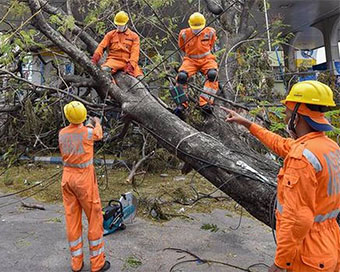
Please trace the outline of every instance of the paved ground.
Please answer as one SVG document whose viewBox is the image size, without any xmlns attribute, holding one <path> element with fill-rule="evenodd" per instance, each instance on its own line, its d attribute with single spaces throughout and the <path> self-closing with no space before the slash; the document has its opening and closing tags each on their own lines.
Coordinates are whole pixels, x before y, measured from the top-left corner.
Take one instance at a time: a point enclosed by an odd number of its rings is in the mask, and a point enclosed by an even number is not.
<svg viewBox="0 0 340 272">
<path fill-rule="evenodd" d="M 225 262 L 245 268 L 253 264 L 263 262 L 269 265 L 273 259 L 275 247 L 270 229 L 257 221 L 243 217 L 241 227 L 235 231 L 229 227 L 236 227 L 238 223 L 238 216 L 222 210 L 216 210 L 210 214 L 191 214 L 192 220 L 175 219 L 161 225 L 138 218 L 132 225 L 128 225 L 126 230 L 105 237 L 107 258 L 111 261 L 112 267 L 111 271 L 127 271 L 166 272 L 179 261 L 193 259 L 189 256 L 182 258 L 186 254 L 180 254 L 173 251 L 163 251 L 164 248 L 171 247 L 185 249 L 203 258 Z M 70 271 L 69 264 L 70 257 L 65 234 L 65 226 L 62 205 L 44 205 L 46 211 L 24 209 L 18 204 L 0 208 L 0 272 L 6 272 L 49 271 L 53 272 Z M 216 264 L 208 265 L 195 262 L 177 266 L 173 271 L 191 272 L 195 271 L 240 271 L 240 270 Z M 201 226 L 207 223 L 216 224 L 219 229 L 217 232 L 202 230 Z M 258 266 L 250 271 L 267 271 L 264 266 Z M 3 199 L 0 204 L 17 200 L 17 198 Z M 86 259 L 84 271 L 89 271 L 89 260 Z M 85 256 L 88 257 L 87 243 L 85 243 Z"/>
</svg>

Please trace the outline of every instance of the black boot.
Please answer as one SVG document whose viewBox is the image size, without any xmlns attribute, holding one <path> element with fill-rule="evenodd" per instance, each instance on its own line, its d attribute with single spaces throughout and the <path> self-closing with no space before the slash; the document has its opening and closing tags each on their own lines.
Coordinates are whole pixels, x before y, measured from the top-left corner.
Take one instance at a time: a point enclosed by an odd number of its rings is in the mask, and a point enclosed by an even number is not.
<svg viewBox="0 0 340 272">
<path fill-rule="evenodd" d="M 173 111 L 173 113 L 181 119 L 181 120 L 186 121 L 186 118 L 185 109 L 182 105 L 178 105 Z"/>
<path fill-rule="evenodd" d="M 212 105 L 206 104 L 202 107 L 201 108 L 204 115 L 208 115 L 212 114 L 213 110 L 213 109 Z"/>
<path fill-rule="evenodd" d="M 97 271 L 100 272 L 107 271 L 110 267 L 110 262 L 109 261 L 105 261 L 105 262 L 102 268 L 99 270 Z"/>
<path fill-rule="evenodd" d="M 185 175 L 192 171 L 193 169 L 191 165 L 187 163 L 185 163 L 181 170 L 181 173 Z"/>
</svg>

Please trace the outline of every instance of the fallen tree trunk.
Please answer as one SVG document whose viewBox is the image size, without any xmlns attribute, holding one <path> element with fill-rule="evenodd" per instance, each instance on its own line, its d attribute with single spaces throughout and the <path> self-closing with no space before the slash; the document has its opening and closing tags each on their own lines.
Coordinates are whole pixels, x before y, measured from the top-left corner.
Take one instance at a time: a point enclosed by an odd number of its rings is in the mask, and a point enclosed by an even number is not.
<svg viewBox="0 0 340 272">
<path fill-rule="evenodd" d="M 123 111 L 140 124 L 160 142 L 164 147 L 184 161 L 188 163 L 197 171 L 218 188 L 230 196 L 255 217 L 266 224 L 270 226 L 270 212 L 272 208 L 274 195 L 276 190 L 275 185 L 275 170 L 278 170 L 278 165 L 251 150 L 245 151 L 244 147 L 245 143 L 239 137 L 240 130 L 237 128 L 225 123 L 215 125 L 211 122 L 211 129 L 221 125 L 225 126 L 216 131 L 224 132 L 221 136 L 228 135 L 224 140 L 227 144 L 210 135 L 195 129 L 175 116 L 158 103 L 137 80 L 121 73 L 115 77 L 117 83 L 122 90 L 116 96 L 122 104 Z M 220 112 L 218 114 L 224 114 Z"/>
<path fill-rule="evenodd" d="M 34 17 L 36 28 L 52 41 L 90 74 L 96 83 L 96 90 L 103 100 L 107 95 L 122 105 L 123 112 L 133 120 L 137 122 L 157 139 L 163 146 L 186 162 L 218 188 L 230 196 L 256 218 L 268 225 L 271 225 L 271 212 L 276 189 L 275 177 L 279 166 L 274 161 L 266 159 L 264 155 L 259 154 L 247 147 L 241 136 L 242 132 L 238 127 L 228 124 L 220 120 L 224 114 L 216 108 L 216 118 L 210 120 L 206 131 L 213 131 L 218 134 L 214 137 L 204 132 L 199 131 L 181 120 L 170 112 L 154 98 L 141 82 L 134 78 L 122 73 L 115 75 L 117 85 L 113 85 L 108 77 L 92 64 L 87 56 L 74 45 L 69 42 L 46 21 L 41 12 Z M 37 12 L 41 7 L 39 0 L 27 0 L 33 14 Z"/>
</svg>

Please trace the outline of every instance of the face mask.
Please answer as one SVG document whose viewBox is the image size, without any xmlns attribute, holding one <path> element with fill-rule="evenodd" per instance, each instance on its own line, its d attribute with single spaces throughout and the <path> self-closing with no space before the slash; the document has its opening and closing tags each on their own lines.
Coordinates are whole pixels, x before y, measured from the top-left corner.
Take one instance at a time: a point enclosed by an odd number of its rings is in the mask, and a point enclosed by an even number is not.
<svg viewBox="0 0 340 272">
<path fill-rule="evenodd" d="M 117 30 L 118 32 L 122 32 L 126 31 L 127 27 L 127 25 L 122 25 L 124 26 L 117 26 Z"/>
<path fill-rule="evenodd" d="M 196 35 L 203 29 L 192 29 L 192 32 Z"/>
</svg>

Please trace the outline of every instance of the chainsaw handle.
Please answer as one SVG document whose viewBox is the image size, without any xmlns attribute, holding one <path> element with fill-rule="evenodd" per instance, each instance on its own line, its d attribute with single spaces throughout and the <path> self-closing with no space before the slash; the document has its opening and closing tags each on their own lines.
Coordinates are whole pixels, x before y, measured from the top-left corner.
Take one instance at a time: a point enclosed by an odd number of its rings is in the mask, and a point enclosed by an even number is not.
<svg viewBox="0 0 340 272">
<path fill-rule="evenodd" d="M 120 207 L 122 214 L 123 212 L 123 208 L 122 204 L 119 200 L 115 200 L 113 199 L 109 201 L 108 205 L 111 206 L 113 206 L 110 204 L 114 203 L 118 203 Z"/>
</svg>

